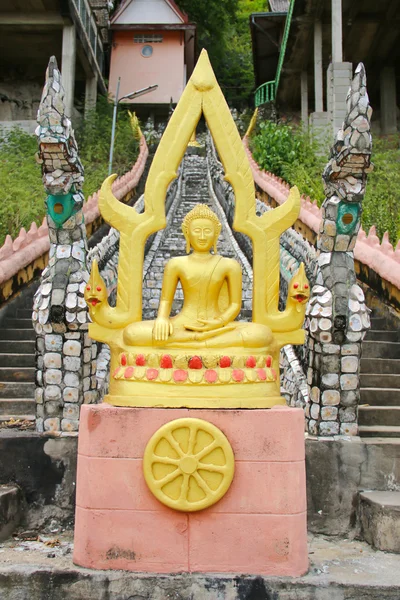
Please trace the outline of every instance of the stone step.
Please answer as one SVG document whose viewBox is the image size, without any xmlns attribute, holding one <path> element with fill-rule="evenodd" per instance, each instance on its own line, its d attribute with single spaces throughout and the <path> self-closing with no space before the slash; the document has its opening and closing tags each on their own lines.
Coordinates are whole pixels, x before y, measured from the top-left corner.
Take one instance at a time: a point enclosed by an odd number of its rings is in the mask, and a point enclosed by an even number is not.
<svg viewBox="0 0 400 600">
<path fill-rule="evenodd" d="M 360 378 L 361 384 L 361 388 L 377 388 L 383 391 L 386 389 L 396 389 L 400 388 L 400 374 L 361 374 Z"/>
<path fill-rule="evenodd" d="M 26 354 L 12 353 L 8 354 L 4 353 L 5 354 L 0 354 L 0 367 L 17 367 L 15 368 L 23 367 L 35 367 L 35 354 L 31 353 L 32 354 Z"/>
<path fill-rule="evenodd" d="M 400 359 L 400 343 L 396 342 L 378 341 L 367 341 L 362 342 L 362 356 L 365 358 L 379 358 Z"/>
<path fill-rule="evenodd" d="M 359 494 L 358 515 L 362 538 L 375 548 L 383 551 L 400 553 L 400 491 L 366 491 Z"/>
<path fill-rule="evenodd" d="M 392 446 L 400 446 L 400 437 L 392 436 L 394 437 L 382 437 L 379 436 L 375 437 L 363 437 L 363 443 L 366 444 L 375 446 L 377 445 L 381 445 L 382 447 L 387 446 L 385 447 Z"/>
<path fill-rule="evenodd" d="M 19 340 L 30 341 L 35 340 L 36 336 L 34 329 L 9 329 L 3 328 L 5 329 L 0 329 L 0 340 Z"/>
<path fill-rule="evenodd" d="M 31 340 L 27 341 L 15 340 L 9 340 L 5 341 L 0 341 L 0 353 L 25 354 L 34 354 L 35 350 L 35 341 Z"/>
<path fill-rule="evenodd" d="M 400 333 L 397 331 L 375 330 L 368 330 L 365 340 L 370 341 L 374 340 L 381 341 L 387 341 L 396 342 L 400 341 Z"/>
<path fill-rule="evenodd" d="M 5 319 L 3 326 L 4 328 L 25 329 L 33 329 L 32 321 L 31 318 L 8 318 L 10 319 Z"/>
<path fill-rule="evenodd" d="M 35 411 L 31 411 L 30 414 L 18 415 L 0 415 L 0 423 L 6 423 L 10 421 L 16 421 L 14 420 L 23 421 L 29 421 L 34 424 L 36 420 L 36 416 L 32 413 Z"/>
<path fill-rule="evenodd" d="M 376 426 L 374 425 L 394 427 L 400 426 L 400 406 L 365 406 L 359 405 L 358 420 L 360 426 Z"/>
<path fill-rule="evenodd" d="M 371 320 L 371 329 L 375 330 L 386 329 L 387 322 L 385 318 L 386 317 L 373 317 L 369 320 Z"/>
<path fill-rule="evenodd" d="M 30 321 L 32 317 L 32 313 L 33 309 L 28 307 L 29 308 L 21 308 L 17 309 L 16 314 L 16 318 L 21 319 L 19 318 L 26 319 L 30 319 Z"/>
<path fill-rule="evenodd" d="M 35 378 L 35 367 L 0 367 L 0 381 L 5 382 L 11 381 L 14 382 L 34 382 Z"/>
<path fill-rule="evenodd" d="M 15 418 L 21 418 L 21 416 L 31 415 L 32 416 L 35 414 L 36 404 L 34 399 L 24 398 L 0 398 L 0 416 L 4 419 L 5 415 L 9 418 L 9 415 L 11 415 Z"/>
<path fill-rule="evenodd" d="M 359 434 L 362 438 L 366 437 L 391 438 L 400 438 L 400 426 L 387 426 L 377 425 L 369 426 L 363 425 L 359 427 Z"/>
<path fill-rule="evenodd" d="M 31 382 L 17 382 L 13 381 L 11 382 L 0 382 L 0 398 L 33 398 L 35 391 L 35 383 Z"/>
<path fill-rule="evenodd" d="M 3 541 L 12 535 L 18 526 L 22 515 L 22 496 L 21 491 L 18 486 L 10 484 L 8 485 L 0 485 L 0 541 Z"/>
<path fill-rule="evenodd" d="M 361 373 L 376 374 L 400 374 L 400 360 L 396 359 L 374 358 L 361 358 Z"/>
<path fill-rule="evenodd" d="M 367 404 L 371 406 L 400 406 L 400 389 L 396 387 L 381 388 L 375 387 L 362 387 L 360 391 L 360 405 Z M 368 377 L 380 377 L 378 376 L 365 376 Z M 385 376 L 388 377 L 397 377 L 395 376 Z"/>
</svg>

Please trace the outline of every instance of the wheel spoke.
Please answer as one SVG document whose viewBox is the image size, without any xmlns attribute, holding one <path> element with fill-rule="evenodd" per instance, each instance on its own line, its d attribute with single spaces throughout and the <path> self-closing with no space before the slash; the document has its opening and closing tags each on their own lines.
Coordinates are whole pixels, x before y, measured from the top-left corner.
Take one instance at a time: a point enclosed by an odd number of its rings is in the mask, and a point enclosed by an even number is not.
<svg viewBox="0 0 400 600">
<path fill-rule="evenodd" d="M 180 446 L 173 436 L 171 432 L 168 432 L 165 436 L 165 437 L 170 444 L 171 446 L 178 454 L 181 457 L 185 456 L 185 454 L 182 450 Z"/>
<path fill-rule="evenodd" d="M 180 459 L 176 459 L 168 457 L 161 457 L 154 454 L 153 456 L 153 460 L 152 464 L 157 463 L 179 466 Z"/>
<path fill-rule="evenodd" d="M 189 438 L 187 454 L 189 455 L 193 455 L 193 451 L 196 439 L 198 428 L 193 426 L 190 430 L 190 434 Z"/>
<path fill-rule="evenodd" d="M 211 443 L 202 450 L 198 452 L 195 456 L 199 462 L 204 456 L 205 456 L 217 447 L 219 446 L 219 442 L 217 440 L 213 440 L 213 442 Z"/>
<path fill-rule="evenodd" d="M 207 471 L 211 472 L 215 472 L 223 474 L 226 473 L 227 467 L 225 466 L 214 465 L 210 464 L 200 463 L 198 469 Z"/>
<path fill-rule="evenodd" d="M 207 496 L 213 491 L 207 484 L 203 479 L 198 473 L 199 472 L 195 472 L 194 471 L 193 476 L 198 484 Z"/>
<path fill-rule="evenodd" d="M 174 480 L 179 476 L 182 474 L 178 468 L 171 473 L 159 480 L 155 480 L 155 485 L 159 488 L 160 488 Z"/>
<path fill-rule="evenodd" d="M 187 498 L 189 483 L 189 474 L 184 474 L 183 477 L 183 482 L 181 487 L 180 500 L 186 500 Z"/>
</svg>

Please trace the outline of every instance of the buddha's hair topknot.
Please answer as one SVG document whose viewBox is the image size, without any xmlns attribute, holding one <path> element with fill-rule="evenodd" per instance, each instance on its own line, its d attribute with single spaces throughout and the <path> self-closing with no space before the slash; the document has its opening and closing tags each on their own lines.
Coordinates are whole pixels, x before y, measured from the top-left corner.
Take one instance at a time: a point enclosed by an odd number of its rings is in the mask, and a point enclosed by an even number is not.
<svg viewBox="0 0 400 600">
<path fill-rule="evenodd" d="M 184 218 L 182 224 L 182 230 L 185 235 L 188 233 L 189 225 L 193 220 L 201 218 L 205 218 L 210 219 L 214 223 L 216 230 L 216 234 L 218 235 L 221 229 L 221 224 L 217 216 L 207 205 L 203 204 L 197 204 Z"/>
</svg>

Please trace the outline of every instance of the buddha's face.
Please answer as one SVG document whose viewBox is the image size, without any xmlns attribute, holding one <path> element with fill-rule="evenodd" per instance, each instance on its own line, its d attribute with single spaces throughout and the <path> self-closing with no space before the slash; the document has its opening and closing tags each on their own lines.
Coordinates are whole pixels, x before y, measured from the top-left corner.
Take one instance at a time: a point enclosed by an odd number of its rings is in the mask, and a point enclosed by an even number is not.
<svg viewBox="0 0 400 600">
<path fill-rule="evenodd" d="M 204 218 L 198 218 L 190 222 L 188 231 L 190 244 L 193 249 L 198 252 L 209 252 L 214 244 L 216 233 L 214 223 L 210 219 Z"/>
</svg>

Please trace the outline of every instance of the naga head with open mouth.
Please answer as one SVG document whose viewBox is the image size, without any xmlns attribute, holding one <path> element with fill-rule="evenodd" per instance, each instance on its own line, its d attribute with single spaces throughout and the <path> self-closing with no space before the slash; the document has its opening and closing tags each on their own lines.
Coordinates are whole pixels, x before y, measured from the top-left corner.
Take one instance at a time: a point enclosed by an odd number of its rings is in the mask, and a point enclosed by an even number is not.
<svg viewBox="0 0 400 600">
<path fill-rule="evenodd" d="M 288 294 L 288 298 L 295 302 L 297 310 L 300 310 L 300 307 L 308 301 L 310 296 L 310 287 L 305 271 L 304 263 L 301 263 L 299 268 L 292 278 L 289 284 Z"/>
<path fill-rule="evenodd" d="M 107 300 L 107 289 L 106 285 L 99 272 L 97 261 L 93 260 L 90 276 L 89 280 L 85 288 L 84 295 L 85 300 L 88 305 L 90 312 L 98 307 Z"/>
</svg>

